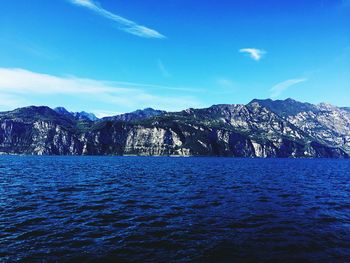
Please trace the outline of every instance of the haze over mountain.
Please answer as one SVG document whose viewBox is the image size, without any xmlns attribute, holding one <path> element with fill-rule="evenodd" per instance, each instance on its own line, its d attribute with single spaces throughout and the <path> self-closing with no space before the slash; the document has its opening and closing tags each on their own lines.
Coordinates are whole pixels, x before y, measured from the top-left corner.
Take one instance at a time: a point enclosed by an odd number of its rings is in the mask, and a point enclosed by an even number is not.
<svg viewBox="0 0 350 263">
<path fill-rule="evenodd" d="M 299 102 L 291 99 L 283 100 L 260 100 L 256 99 L 245 105 L 239 104 L 226 104 L 214 105 L 208 108 L 196 109 L 191 108 L 178 112 L 167 112 L 148 108 L 130 113 L 101 119 L 89 118 L 90 114 L 71 113 L 63 108 L 52 109 L 45 106 L 37 107 L 33 106 L 0 113 L 0 152 L 7 154 L 64 155 L 161 155 L 200 156 L 264 157 L 323 157 L 344 158 L 350 156 L 350 112 L 346 109 L 322 103 L 317 105 Z"/>
</svg>

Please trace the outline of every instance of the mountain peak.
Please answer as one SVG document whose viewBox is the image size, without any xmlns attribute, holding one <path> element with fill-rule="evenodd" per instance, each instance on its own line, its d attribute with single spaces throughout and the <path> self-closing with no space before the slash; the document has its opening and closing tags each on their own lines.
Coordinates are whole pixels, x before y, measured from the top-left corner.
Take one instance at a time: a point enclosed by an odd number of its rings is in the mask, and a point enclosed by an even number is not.
<svg viewBox="0 0 350 263">
<path fill-rule="evenodd" d="M 49 107 L 45 106 L 28 106 L 26 107 L 18 108 L 10 112 L 15 113 L 22 113 L 29 116 L 32 114 L 51 114 L 56 113 L 54 110 Z"/>
<path fill-rule="evenodd" d="M 320 103 L 316 105 L 320 110 L 326 110 L 328 111 L 333 110 L 338 107 L 336 107 L 329 103 L 323 102 Z"/>
<path fill-rule="evenodd" d="M 70 113 L 66 108 L 62 107 L 57 107 L 52 110 L 56 111 L 58 113 L 63 114 L 70 115 Z"/>
<path fill-rule="evenodd" d="M 279 115 L 283 117 L 286 117 L 292 115 L 296 115 L 301 112 L 316 111 L 318 111 L 317 106 L 313 105 L 313 104 L 300 102 L 290 98 L 283 100 L 261 99 L 256 99 L 252 100 L 249 104 L 255 103 L 259 103 L 262 106 L 269 109 Z"/>
<path fill-rule="evenodd" d="M 152 109 L 154 108 L 146 108 L 142 110 L 140 109 L 139 109 L 135 111 L 128 113 L 117 115 L 110 117 L 108 117 L 102 118 L 106 120 L 122 121 L 126 121 L 128 122 L 133 121 L 146 119 L 164 114 L 166 113 L 166 111 L 158 110 Z"/>
<path fill-rule="evenodd" d="M 81 120 L 85 120 L 96 121 L 99 119 L 92 113 L 90 113 L 83 111 L 79 112 L 72 112 L 73 116 L 78 119 Z"/>
<path fill-rule="evenodd" d="M 78 112 L 69 112 L 66 108 L 62 107 L 57 107 L 53 110 L 62 115 L 68 116 L 74 118 L 78 120 L 86 120 L 95 121 L 99 119 L 92 113 L 88 113 L 84 111 Z"/>
</svg>

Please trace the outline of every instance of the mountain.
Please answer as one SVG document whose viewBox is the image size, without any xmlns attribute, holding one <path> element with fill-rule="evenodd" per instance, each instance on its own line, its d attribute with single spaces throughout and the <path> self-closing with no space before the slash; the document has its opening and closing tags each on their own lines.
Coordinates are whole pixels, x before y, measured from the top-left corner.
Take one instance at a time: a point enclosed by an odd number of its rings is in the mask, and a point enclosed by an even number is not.
<svg viewBox="0 0 350 263">
<path fill-rule="evenodd" d="M 295 115 L 301 112 L 306 112 L 314 110 L 318 108 L 314 105 L 309 103 L 305 103 L 299 102 L 290 98 L 289 98 L 285 100 L 273 100 L 269 99 L 263 100 L 254 99 L 251 103 L 257 103 L 264 107 L 268 108 L 268 109 L 282 117 L 290 116 L 291 115 Z"/>
<path fill-rule="evenodd" d="M 0 113 L 0 152 L 9 154 L 68 155 L 161 155 L 204 156 L 251 157 L 314 157 L 347 158 L 350 154 L 350 111 L 327 104 L 314 105 L 289 99 L 283 101 L 263 100 L 256 99 L 245 105 L 214 105 L 208 108 L 200 109 L 189 109 L 178 112 L 167 112 L 150 109 L 140 110 L 131 113 L 105 118 L 95 121 L 75 117 L 72 113 L 57 108 L 53 110 L 47 107 L 28 107 Z"/>
<path fill-rule="evenodd" d="M 152 108 L 148 108 L 141 110 L 137 110 L 133 112 L 129 113 L 122 114 L 110 117 L 107 117 L 103 118 L 104 120 L 109 121 L 124 121 L 128 122 L 141 120 L 157 116 L 161 115 L 166 113 L 166 111 L 156 110 Z"/>
<path fill-rule="evenodd" d="M 82 112 L 74 112 L 72 113 L 74 117 L 80 120 L 85 120 L 96 121 L 99 119 L 92 113 L 88 113 L 84 111 L 80 111 Z"/>
<path fill-rule="evenodd" d="M 350 107 L 342 107 L 341 109 L 345 110 L 346 111 L 350 112 Z"/>
<path fill-rule="evenodd" d="M 278 101 L 272 102 L 268 100 L 255 101 L 261 105 L 265 106 L 281 116 L 286 120 L 307 134 L 315 140 L 323 144 L 342 149 L 349 153 L 350 151 L 350 112 L 343 108 L 336 107 L 329 104 L 323 103 L 316 105 L 298 102 L 288 98 L 286 101 Z"/>
<path fill-rule="evenodd" d="M 92 113 L 88 113 L 84 111 L 78 112 L 71 112 L 67 111 L 64 107 L 57 107 L 53 109 L 58 113 L 64 115 L 68 117 L 72 117 L 78 120 L 84 120 L 97 121 L 99 119 Z"/>
<path fill-rule="evenodd" d="M 55 110 L 53 111 L 55 111 L 60 114 L 68 116 L 70 116 L 73 114 L 67 110 L 63 107 L 57 107 L 53 109 Z"/>
</svg>

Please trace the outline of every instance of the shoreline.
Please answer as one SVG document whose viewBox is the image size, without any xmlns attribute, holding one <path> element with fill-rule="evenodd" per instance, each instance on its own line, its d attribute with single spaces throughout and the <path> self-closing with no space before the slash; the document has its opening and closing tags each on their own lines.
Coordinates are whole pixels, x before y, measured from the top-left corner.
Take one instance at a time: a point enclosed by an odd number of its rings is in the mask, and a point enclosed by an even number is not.
<svg viewBox="0 0 350 263">
<path fill-rule="evenodd" d="M 307 157 L 253 157 L 231 156 L 225 156 L 203 155 L 138 155 L 134 154 L 116 155 L 66 155 L 42 154 L 44 155 L 36 154 L 28 154 L 8 153 L 0 152 L 0 157 L 3 156 L 9 156 L 32 157 L 140 157 L 163 158 L 215 158 L 238 159 L 316 159 L 314 160 L 321 159 L 346 160 L 350 159 L 350 157 L 339 158 L 329 157 L 311 157 L 313 156 Z"/>
</svg>

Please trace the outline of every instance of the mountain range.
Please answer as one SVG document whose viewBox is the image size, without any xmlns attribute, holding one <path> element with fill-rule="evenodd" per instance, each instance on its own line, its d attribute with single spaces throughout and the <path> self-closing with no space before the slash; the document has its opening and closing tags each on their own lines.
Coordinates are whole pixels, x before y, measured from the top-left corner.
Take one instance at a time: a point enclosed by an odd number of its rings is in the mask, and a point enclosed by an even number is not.
<svg viewBox="0 0 350 263">
<path fill-rule="evenodd" d="M 0 113 L 0 154 L 52 155 L 90 155 L 195 156 L 258 157 L 309 157 L 348 158 L 350 154 L 350 108 L 342 108 L 323 103 L 317 105 L 299 102 L 292 99 L 280 100 L 261 100 L 255 99 L 247 104 L 228 104 L 214 105 L 208 108 L 198 109 L 192 108 L 177 112 L 169 112 L 151 109 L 138 110 L 130 113 L 98 119 L 95 115 L 84 112 L 70 112 L 61 107 L 53 109 L 45 106 L 31 106 Z"/>
</svg>

